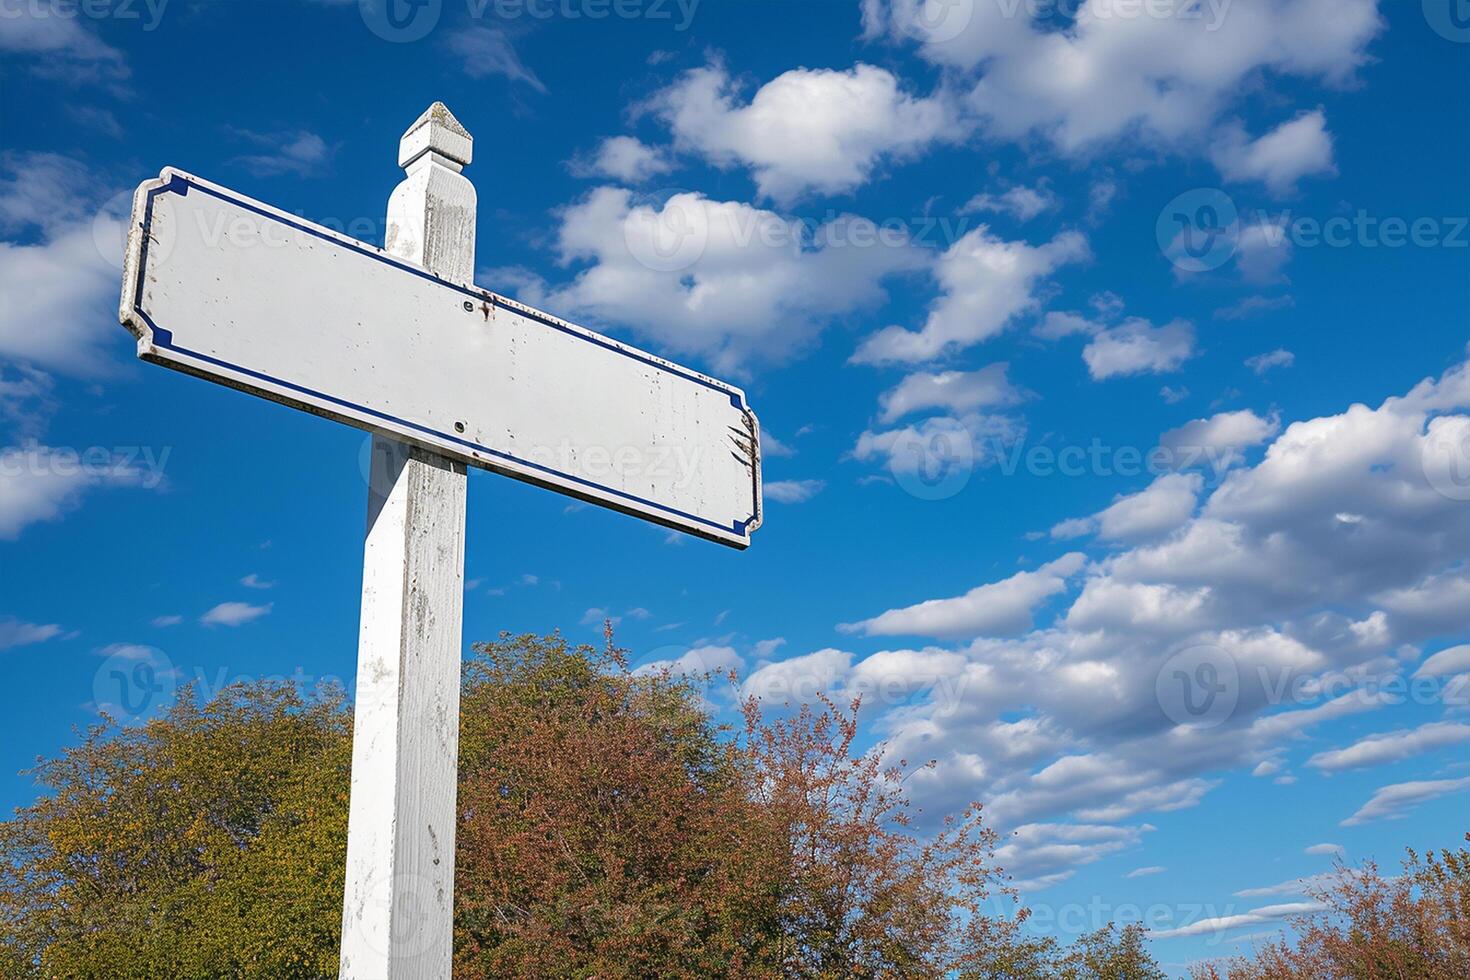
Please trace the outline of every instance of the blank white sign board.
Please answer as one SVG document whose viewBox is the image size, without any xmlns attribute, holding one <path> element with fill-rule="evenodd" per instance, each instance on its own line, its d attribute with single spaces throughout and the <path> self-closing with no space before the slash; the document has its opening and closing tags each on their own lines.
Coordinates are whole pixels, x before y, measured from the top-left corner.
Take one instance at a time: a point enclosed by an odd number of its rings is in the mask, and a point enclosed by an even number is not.
<svg viewBox="0 0 1470 980">
<path fill-rule="evenodd" d="M 378 249 L 181 171 L 169 169 L 136 191 L 120 318 L 138 339 L 139 357 L 435 451 L 449 457 L 741 549 L 761 522 L 759 424 L 740 389 L 469 284 L 449 282 Z"/>
</svg>

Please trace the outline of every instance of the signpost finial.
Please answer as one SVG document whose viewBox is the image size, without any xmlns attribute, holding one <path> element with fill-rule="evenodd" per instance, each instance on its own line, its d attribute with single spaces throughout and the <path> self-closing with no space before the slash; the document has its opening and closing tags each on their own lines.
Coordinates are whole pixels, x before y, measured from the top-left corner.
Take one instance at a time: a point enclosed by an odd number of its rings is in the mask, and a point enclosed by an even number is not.
<svg viewBox="0 0 1470 980">
<path fill-rule="evenodd" d="M 438 162 L 457 171 L 472 161 L 473 139 L 465 128 L 442 102 L 436 101 L 408 128 L 400 142 L 399 165 L 405 169 L 427 154 L 432 154 Z"/>
</svg>

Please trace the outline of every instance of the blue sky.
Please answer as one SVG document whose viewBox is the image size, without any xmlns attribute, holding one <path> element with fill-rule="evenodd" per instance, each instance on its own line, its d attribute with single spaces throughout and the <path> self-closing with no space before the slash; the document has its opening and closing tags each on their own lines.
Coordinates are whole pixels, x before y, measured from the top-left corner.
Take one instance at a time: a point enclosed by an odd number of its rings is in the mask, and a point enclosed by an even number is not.
<svg viewBox="0 0 1470 980">
<path fill-rule="evenodd" d="M 1109 919 L 1148 918 L 1169 968 L 1238 950 L 1306 900 L 1296 879 L 1329 870 L 1334 854 L 1395 862 L 1403 846 L 1450 846 L 1467 828 L 1470 673 L 1470 378 L 1467 374 L 1467 115 L 1460 109 L 1470 41 L 1445 1 L 1283 0 L 1205 4 L 719 0 L 467 4 L 432 0 L 396 32 L 372 3 L 0 3 L 0 418 L 0 662 L 11 698 L 0 727 L 0 773 L 64 746 L 116 692 L 145 714 L 181 679 L 353 676 L 365 502 L 363 433 L 138 363 L 115 314 L 121 208 L 130 189 L 170 164 L 378 244 L 401 132 L 437 98 L 476 136 L 479 282 L 745 386 L 773 442 L 766 445 L 767 521 L 741 554 L 482 473 L 471 475 L 465 638 L 556 629 L 592 641 L 609 615 L 639 664 L 737 665 L 750 691 L 778 701 L 788 690 L 863 693 L 866 737 L 938 767 L 910 783 L 930 814 L 980 798 L 1009 839 L 1002 853 L 1042 923 L 1065 939 Z M 647 262 L 649 236 L 693 226 L 698 237 L 670 263 Z M 0 806 L 28 802 L 34 787 L 18 774 L 0 779 Z"/>
</svg>

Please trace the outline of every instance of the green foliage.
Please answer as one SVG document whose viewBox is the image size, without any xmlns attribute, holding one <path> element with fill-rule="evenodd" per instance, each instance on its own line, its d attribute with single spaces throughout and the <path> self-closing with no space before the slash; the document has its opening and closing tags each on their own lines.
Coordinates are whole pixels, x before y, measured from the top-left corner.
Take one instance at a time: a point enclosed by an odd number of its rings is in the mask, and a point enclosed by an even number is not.
<svg viewBox="0 0 1470 980">
<path fill-rule="evenodd" d="M 350 740 L 348 713 L 340 692 L 306 703 L 288 685 L 257 684 L 229 688 L 201 707 L 187 690 L 167 716 L 130 729 L 107 722 L 88 730 L 81 744 L 32 771 L 48 794 L 0 827 L 0 943 L 8 960 L 6 976 L 89 978 L 227 977 L 320 977 L 334 974 L 345 850 Z"/>
<path fill-rule="evenodd" d="M 1166 980 L 1166 975 L 1146 949 L 1146 930 L 1135 924 L 1119 929 L 1111 924 L 1082 937 L 1069 947 L 1063 947 L 1051 938 L 1026 935 L 1021 928 L 1026 916 L 1023 912 L 1018 920 L 987 920 L 977 924 L 974 940 L 975 955 L 970 966 L 960 973 L 960 980 Z"/>
</svg>

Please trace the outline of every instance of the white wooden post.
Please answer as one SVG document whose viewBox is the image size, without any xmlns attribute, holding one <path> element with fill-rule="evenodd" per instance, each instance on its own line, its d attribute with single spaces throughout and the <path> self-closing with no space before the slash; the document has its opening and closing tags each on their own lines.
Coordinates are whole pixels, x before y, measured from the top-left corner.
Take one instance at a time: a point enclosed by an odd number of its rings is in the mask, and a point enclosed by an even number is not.
<svg viewBox="0 0 1470 980">
<path fill-rule="evenodd" d="M 340 976 L 352 980 L 447 980 L 451 974 L 455 853 L 457 752 L 461 663 L 466 477 L 464 465 L 377 435 L 373 441 L 363 583 Z M 459 171 L 471 161 L 472 138 L 442 103 L 436 103 L 403 135 L 399 160 L 407 175 L 390 195 L 384 248 L 454 283 L 473 281 L 476 198 L 474 187 Z"/>
</svg>

